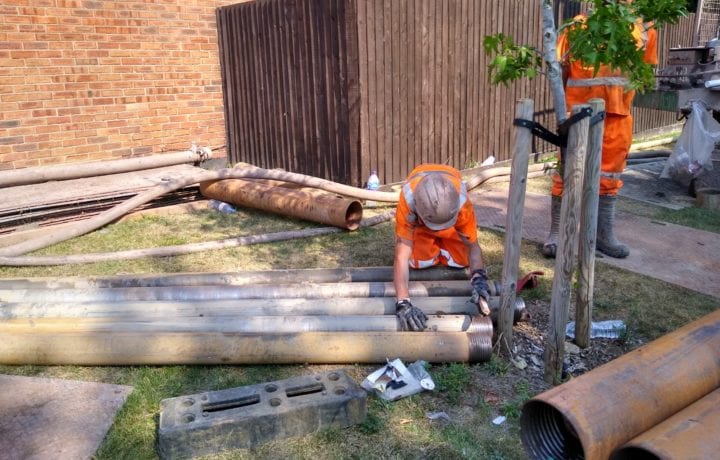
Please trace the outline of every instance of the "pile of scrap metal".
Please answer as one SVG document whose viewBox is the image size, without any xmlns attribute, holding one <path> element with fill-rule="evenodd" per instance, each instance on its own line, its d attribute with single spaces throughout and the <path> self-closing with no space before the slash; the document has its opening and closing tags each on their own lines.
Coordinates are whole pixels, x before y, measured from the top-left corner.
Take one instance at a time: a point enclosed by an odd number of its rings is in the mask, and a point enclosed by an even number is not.
<svg viewBox="0 0 720 460">
<path fill-rule="evenodd" d="M 0 364 L 79 365 L 257 364 L 278 363 L 385 363 L 387 358 L 399 357 L 407 361 L 425 360 L 429 362 L 482 362 L 491 358 L 493 327 L 491 318 L 478 315 L 477 306 L 469 301 L 471 288 L 464 270 L 434 269 L 414 272 L 409 292 L 429 317 L 429 331 L 420 332 L 400 332 L 395 314 L 391 267 L 371 268 L 283 270 L 208 274 L 194 273 L 153 276 L 116 276 L 100 278 L 41 278 L 0 280 L 0 327 L 4 338 L 0 343 Z M 516 302 L 516 318 L 523 319 L 524 302 L 519 297 Z M 496 311 L 499 306 L 499 297 L 494 297 L 490 303 Z"/>
</svg>

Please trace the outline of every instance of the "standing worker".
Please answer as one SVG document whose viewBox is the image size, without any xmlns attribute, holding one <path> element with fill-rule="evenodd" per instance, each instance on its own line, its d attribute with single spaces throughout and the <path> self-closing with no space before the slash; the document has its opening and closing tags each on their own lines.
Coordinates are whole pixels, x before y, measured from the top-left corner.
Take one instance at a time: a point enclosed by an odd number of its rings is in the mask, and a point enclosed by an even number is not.
<svg viewBox="0 0 720 460">
<path fill-rule="evenodd" d="M 573 58 L 566 28 L 558 39 L 557 54 L 562 67 L 567 109 L 579 104 L 587 104 L 591 98 L 604 99 L 606 115 L 603 134 L 596 249 L 606 255 L 615 258 L 626 258 L 629 254 L 629 248 L 617 240 L 614 234 L 614 221 L 617 195 L 622 186 L 620 175 L 624 170 L 632 139 L 633 119 L 631 113 L 631 106 L 635 92 L 628 88 L 629 80 L 623 76 L 620 70 L 601 65 L 596 73 L 593 66 L 586 66 L 580 61 Z M 551 205 L 551 229 L 541 252 L 548 257 L 555 257 L 557 249 L 563 183 L 560 174 L 556 173 L 553 177 L 553 183 Z M 651 24 L 645 24 L 639 18 L 633 26 L 632 35 L 638 48 L 644 51 L 643 60 L 652 65 L 658 64 L 657 51 L 657 33 Z M 580 15 L 574 18 L 576 22 L 583 22 L 586 16 Z"/>
<path fill-rule="evenodd" d="M 421 269 L 437 265 L 459 268 L 471 267 L 472 299 L 486 316 L 490 313 L 487 303 L 489 296 L 487 279 L 482 252 L 477 240 L 477 229 L 474 210 L 459 171 L 449 166 L 433 164 L 425 164 L 417 167 L 410 173 L 402 188 L 396 212 L 394 271 L 394 285 L 396 292 L 396 314 L 403 330 L 421 331 L 425 329 L 427 318 L 423 312 L 412 304 L 409 294 L 409 269 Z"/>
</svg>

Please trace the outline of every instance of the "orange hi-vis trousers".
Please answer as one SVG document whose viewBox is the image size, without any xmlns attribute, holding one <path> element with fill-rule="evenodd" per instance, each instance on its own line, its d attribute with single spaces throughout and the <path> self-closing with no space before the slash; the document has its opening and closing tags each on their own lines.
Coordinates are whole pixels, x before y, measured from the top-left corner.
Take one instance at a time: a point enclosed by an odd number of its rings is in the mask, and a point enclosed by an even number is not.
<svg viewBox="0 0 720 460">
<path fill-rule="evenodd" d="M 617 195 L 622 186 L 620 175 L 625 168 L 628 154 L 632 141 L 632 135 L 633 119 L 631 115 L 620 115 L 607 113 L 604 125 L 599 194 L 603 196 L 608 195 L 613 196 Z M 563 191 L 563 183 L 559 173 L 555 173 L 553 177 L 552 196 L 561 196 Z"/>
<path fill-rule="evenodd" d="M 443 265 L 455 268 L 463 268 L 469 266 L 468 251 L 467 247 L 456 230 L 453 227 L 442 231 L 432 231 L 422 226 L 418 226 L 415 230 L 413 241 L 413 248 L 409 264 L 411 268 L 418 269 L 426 268 L 437 265 Z"/>
</svg>

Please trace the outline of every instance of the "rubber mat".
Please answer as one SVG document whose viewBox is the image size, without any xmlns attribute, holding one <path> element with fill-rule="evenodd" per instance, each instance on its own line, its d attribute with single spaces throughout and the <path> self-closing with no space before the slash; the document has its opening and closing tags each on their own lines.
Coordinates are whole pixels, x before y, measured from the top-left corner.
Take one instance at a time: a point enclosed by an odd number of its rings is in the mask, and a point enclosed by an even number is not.
<svg viewBox="0 0 720 460">
<path fill-rule="evenodd" d="M 98 383 L 34 377 L 0 375 L 0 453 L 0 457 L 6 460 L 25 459 L 87 459 L 92 458 L 112 424 L 116 413 L 132 391 L 132 387 Z"/>
<path fill-rule="evenodd" d="M 615 259 L 598 255 L 596 262 L 616 266 L 705 294 L 720 298 L 720 234 L 652 220 L 627 213 L 618 212 L 616 218 L 616 237 L 631 248 L 631 254 L 625 259 Z M 479 226 L 502 231 L 506 224 L 507 190 L 478 190 L 471 193 Z M 523 238 L 541 244 L 547 235 L 550 223 L 550 196 L 528 193 L 525 200 L 523 223 Z"/>
</svg>

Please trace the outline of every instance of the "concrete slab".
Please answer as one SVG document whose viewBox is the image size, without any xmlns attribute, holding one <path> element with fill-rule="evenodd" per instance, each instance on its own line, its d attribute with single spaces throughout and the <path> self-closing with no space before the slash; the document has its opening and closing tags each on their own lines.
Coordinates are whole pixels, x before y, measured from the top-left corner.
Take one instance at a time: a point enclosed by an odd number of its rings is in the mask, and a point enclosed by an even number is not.
<svg viewBox="0 0 720 460">
<path fill-rule="evenodd" d="M 283 380 L 229 389 L 170 398 L 162 400 L 158 432 L 158 449 L 161 459 L 181 459 L 216 453 L 231 449 L 256 447 L 268 441 L 305 435 L 332 427 L 346 427 L 360 423 L 365 419 L 367 394 L 344 372 L 339 370 L 313 375 L 306 375 Z"/>
<path fill-rule="evenodd" d="M 631 255 L 625 259 L 615 259 L 607 257 L 597 257 L 596 262 L 616 266 L 705 294 L 720 298 L 720 235 L 677 225 L 653 221 L 649 219 L 618 211 L 616 222 L 616 236 L 631 248 Z M 502 231 L 505 227 L 507 203 L 507 190 L 476 190 L 471 193 L 479 226 Z M 543 242 L 549 228 L 550 218 L 550 196 L 528 193 L 526 197 L 523 226 L 523 238 L 538 243 Z"/>
<path fill-rule="evenodd" d="M 666 162 L 665 158 L 664 160 L 634 165 L 628 165 L 621 177 L 624 184 L 619 193 L 620 196 L 675 210 L 686 208 L 694 205 L 695 199 L 688 194 L 688 188 L 670 179 L 662 179 L 660 177 Z"/>
<path fill-rule="evenodd" d="M 0 375 L 0 453 L 4 460 L 87 459 L 92 458 L 113 422 L 116 412 L 124 403 L 133 387 L 88 382 L 18 376 Z"/>
</svg>

